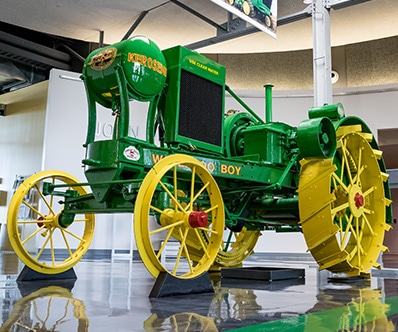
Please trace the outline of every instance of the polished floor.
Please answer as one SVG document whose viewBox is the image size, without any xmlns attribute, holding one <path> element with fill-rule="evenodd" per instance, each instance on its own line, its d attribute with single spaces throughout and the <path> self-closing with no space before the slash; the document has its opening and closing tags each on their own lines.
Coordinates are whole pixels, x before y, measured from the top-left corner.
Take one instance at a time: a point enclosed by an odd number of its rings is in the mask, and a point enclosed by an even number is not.
<svg viewBox="0 0 398 332">
<path fill-rule="evenodd" d="M 1 331 L 58 331 L 62 332 L 105 331 L 121 332 L 126 331 L 304 331 L 312 332 L 333 331 L 398 331 L 398 257 L 390 256 L 382 271 L 374 270 L 370 279 L 345 279 L 340 276 L 333 276 L 325 271 L 319 272 L 316 264 L 311 260 L 284 256 L 282 261 L 255 256 L 245 262 L 246 270 L 261 267 L 304 269 L 305 277 L 270 281 L 221 278 L 220 274 L 211 274 L 214 291 L 209 293 L 156 298 L 148 298 L 155 281 L 148 273 L 141 262 L 119 261 L 92 261 L 84 260 L 75 266 L 76 281 L 16 282 L 21 265 L 12 252 L 1 252 L 0 257 L 1 268 L 0 283 Z"/>
</svg>

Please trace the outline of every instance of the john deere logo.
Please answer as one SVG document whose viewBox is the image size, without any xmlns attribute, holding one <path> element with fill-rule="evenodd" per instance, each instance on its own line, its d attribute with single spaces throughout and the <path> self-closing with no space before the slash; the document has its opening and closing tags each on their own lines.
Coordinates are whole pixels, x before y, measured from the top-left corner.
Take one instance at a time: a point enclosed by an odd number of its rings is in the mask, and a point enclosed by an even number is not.
<svg viewBox="0 0 398 332">
<path fill-rule="evenodd" d="M 117 53 L 117 49 L 113 47 L 112 47 L 101 51 L 93 56 L 91 59 L 90 64 L 91 68 L 95 70 L 101 70 L 105 69 L 110 66 L 113 62 L 115 58 Z"/>
</svg>

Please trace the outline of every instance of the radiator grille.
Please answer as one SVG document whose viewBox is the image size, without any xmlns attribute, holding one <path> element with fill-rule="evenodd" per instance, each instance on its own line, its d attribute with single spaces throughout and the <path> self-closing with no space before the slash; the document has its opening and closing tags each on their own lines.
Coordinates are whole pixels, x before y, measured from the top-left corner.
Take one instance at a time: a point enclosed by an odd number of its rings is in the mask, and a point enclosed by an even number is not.
<svg viewBox="0 0 398 332">
<path fill-rule="evenodd" d="M 181 74 L 180 102 L 178 134 L 185 137 L 208 143 L 219 146 L 222 144 L 223 99 L 223 87 L 219 85 L 182 69 Z"/>
</svg>

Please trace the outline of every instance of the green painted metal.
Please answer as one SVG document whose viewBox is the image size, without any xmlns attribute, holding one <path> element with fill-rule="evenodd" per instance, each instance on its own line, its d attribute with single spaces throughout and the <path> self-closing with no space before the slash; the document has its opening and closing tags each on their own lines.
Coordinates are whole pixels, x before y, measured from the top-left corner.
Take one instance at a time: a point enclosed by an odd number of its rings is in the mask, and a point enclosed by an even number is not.
<svg viewBox="0 0 398 332">
<path fill-rule="evenodd" d="M 344 108 L 342 104 L 340 103 L 336 103 L 338 104 L 327 104 L 320 107 L 316 107 L 310 108 L 308 114 L 310 119 L 323 117 L 327 117 L 334 120 L 343 118 L 345 115 Z"/>
<path fill-rule="evenodd" d="M 255 8 L 259 11 L 265 15 L 271 16 L 270 6 L 272 1 L 268 0 L 269 1 L 259 0 L 251 0 L 252 3 Z"/>
<path fill-rule="evenodd" d="M 66 197 L 65 214 L 88 212 L 104 213 L 133 211 L 135 198 L 140 184 L 148 170 L 162 158 L 175 153 L 184 153 L 194 156 L 212 173 L 222 191 L 227 216 L 226 225 L 234 229 L 244 224 L 250 230 L 262 229 L 299 230 L 297 207 L 297 188 L 299 172 L 299 157 L 326 154 L 323 144 L 335 140 L 335 132 L 328 127 L 330 121 L 322 116 L 296 128 L 283 123 L 272 122 L 272 85 L 266 86 L 267 104 L 267 124 L 225 84 L 226 68 L 196 52 L 177 46 L 160 52 L 153 42 L 138 37 L 93 52 L 86 61 L 82 77 L 86 87 L 89 110 L 89 118 L 86 144 L 86 157 L 82 161 L 92 194 L 80 198 Z M 130 99 L 149 100 L 146 140 L 136 139 L 128 135 Z M 114 132 L 112 139 L 99 141 L 95 140 L 97 104 L 110 108 L 115 115 Z M 225 90 L 246 110 L 224 116 Z M 321 137 L 322 143 L 317 142 L 317 150 L 307 150 L 298 144 L 300 132 L 307 136 L 316 135 L 315 141 Z M 212 128 L 209 134 L 201 135 L 208 127 Z M 134 75 L 135 70 L 143 75 L 136 79 Z M 154 140 L 156 129 L 159 135 L 157 144 Z M 155 58 L 160 67 L 153 68 Z M 147 60 L 152 58 L 152 69 Z M 165 201 L 160 199 L 159 204 L 164 205 Z M 334 148 L 328 146 L 328 153 Z"/>
<path fill-rule="evenodd" d="M 310 157 L 323 158 L 331 158 L 335 154 L 337 141 L 334 127 L 332 122 L 328 118 L 324 117 L 322 118 L 318 118 L 303 120 L 298 127 L 297 132 L 297 142 L 302 157 L 306 158 Z"/>
<path fill-rule="evenodd" d="M 190 150 L 203 150 L 209 152 L 222 153 L 224 149 L 223 142 L 223 134 L 222 127 L 219 133 L 212 132 L 207 135 L 208 141 L 198 139 L 195 135 L 189 135 L 199 130 L 205 130 L 208 126 L 208 117 L 199 113 L 213 107 L 217 108 L 213 115 L 212 121 L 216 121 L 222 126 L 224 109 L 226 71 L 225 67 L 213 61 L 198 53 L 179 46 L 162 51 L 165 57 L 168 65 L 168 77 L 167 81 L 168 87 L 160 103 L 161 114 L 163 115 L 165 134 L 165 143 L 170 146 L 184 146 Z M 187 112 L 191 112 L 194 114 L 190 114 L 195 120 L 184 124 L 182 120 Z M 190 96 L 193 94 L 197 95 L 195 105 L 190 104 Z M 212 102 L 209 99 L 209 93 L 217 91 Z M 195 83 L 190 82 L 194 77 Z M 201 108 L 198 103 L 203 104 Z M 213 137 L 215 141 L 210 141 Z"/>
<path fill-rule="evenodd" d="M 147 101 L 152 99 L 162 91 L 167 77 L 167 66 L 163 54 L 156 44 L 147 38 L 139 36 L 93 51 L 87 58 L 84 64 L 83 74 L 86 78 L 85 82 L 92 92 L 96 97 L 96 101 L 108 108 L 115 108 L 114 104 L 119 102 L 120 88 L 116 73 L 120 68 L 126 79 L 125 85 L 129 96 L 134 99 Z M 119 86 L 119 90 L 114 88 Z"/>
<path fill-rule="evenodd" d="M 265 89 L 265 96 L 266 106 L 265 110 L 266 112 L 266 123 L 272 122 L 272 91 L 273 85 L 271 84 L 268 84 L 264 85 Z"/>
<path fill-rule="evenodd" d="M 266 123 L 225 84 L 226 68 L 198 53 L 179 46 L 160 52 L 152 41 L 139 37 L 94 51 L 86 60 L 82 78 L 86 87 L 88 104 L 88 127 L 85 145 L 86 155 L 82 162 L 88 182 L 78 185 L 90 187 L 92 193 L 78 197 L 69 192 L 64 195 L 65 205 L 61 219 L 62 225 L 67 227 L 72 215 L 79 213 L 133 213 L 136 195 L 147 172 L 161 159 L 173 154 L 184 154 L 193 156 L 202 163 L 215 179 L 221 191 L 225 208 L 226 227 L 233 231 L 239 231 L 243 225 L 249 230 L 272 229 L 282 231 L 300 231 L 297 202 L 297 192 L 300 167 L 299 161 L 302 157 L 331 158 L 336 148 L 336 128 L 344 124 L 361 123 L 368 132 L 361 120 L 341 116 L 339 105 L 327 105 L 310 111 L 310 118 L 302 121 L 298 127 L 272 121 L 272 93 L 271 84 L 266 86 L 267 106 Z M 129 103 L 131 99 L 149 102 L 145 141 L 129 136 Z M 106 106 L 114 115 L 114 131 L 112 139 L 96 140 L 96 128 L 98 105 Z M 244 108 L 242 112 L 234 110 L 225 115 L 225 90 Z M 158 202 L 160 208 L 167 205 L 166 198 L 159 195 Z M 190 176 L 182 168 L 181 186 Z M 49 185 L 47 192 L 56 192 L 58 187 Z"/>
</svg>

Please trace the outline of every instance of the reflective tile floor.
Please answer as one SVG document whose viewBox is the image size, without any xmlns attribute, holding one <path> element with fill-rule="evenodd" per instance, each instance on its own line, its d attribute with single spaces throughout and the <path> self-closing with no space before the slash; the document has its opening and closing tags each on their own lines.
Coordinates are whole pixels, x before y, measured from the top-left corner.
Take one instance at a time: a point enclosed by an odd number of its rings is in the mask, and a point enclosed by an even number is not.
<svg viewBox="0 0 398 332">
<path fill-rule="evenodd" d="M 398 331 L 398 269 L 388 267 L 381 271 L 372 271 L 371 280 L 334 278 L 326 271 L 319 272 L 316 264 L 312 260 L 300 261 L 294 258 L 281 262 L 253 257 L 245 263 L 245 268 L 266 267 L 304 269 L 305 277 L 286 280 L 264 281 L 221 278 L 219 274 L 211 274 L 215 293 L 166 297 L 154 299 L 148 297 L 156 281 L 148 273 L 141 262 L 121 261 L 117 262 L 84 260 L 75 266 L 77 280 L 57 282 L 16 282 L 20 267 L 15 254 L 2 252 L 0 256 L 0 285 L 1 331 L 64 331 L 68 332 L 97 331 L 238 331 L 306 331 L 311 332 L 334 331 Z"/>
</svg>

